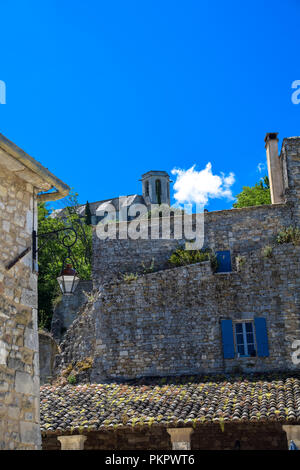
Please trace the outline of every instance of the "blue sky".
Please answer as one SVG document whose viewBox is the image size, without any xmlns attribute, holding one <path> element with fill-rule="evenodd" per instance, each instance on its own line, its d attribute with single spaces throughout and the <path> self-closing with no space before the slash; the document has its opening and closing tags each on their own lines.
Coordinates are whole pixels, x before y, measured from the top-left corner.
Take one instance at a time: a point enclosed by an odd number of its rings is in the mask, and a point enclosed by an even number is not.
<svg viewBox="0 0 300 470">
<path fill-rule="evenodd" d="M 242 2 L 238 1 L 163 0 L 143 1 L 61 0 L 23 1 L 1 1 L 1 46 L 0 79 L 6 83 L 6 105 L 0 105 L 0 132 L 17 144 L 77 191 L 81 202 L 92 201 L 128 194 L 141 193 L 140 175 L 149 170 L 189 170 L 193 165 L 197 177 L 211 162 L 211 175 L 227 178 L 234 174 L 229 189 L 234 196 L 244 185 L 252 185 L 266 172 L 258 173 L 257 165 L 265 162 L 264 136 L 266 132 L 278 131 L 281 138 L 300 134 L 300 105 L 291 103 L 292 82 L 300 79 L 299 60 L 300 47 L 299 30 L 300 4 L 299 0 Z M 208 198 L 208 210 L 231 208 L 233 200 L 228 199 L 228 190 L 222 186 L 218 198 Z"/>
</svg>

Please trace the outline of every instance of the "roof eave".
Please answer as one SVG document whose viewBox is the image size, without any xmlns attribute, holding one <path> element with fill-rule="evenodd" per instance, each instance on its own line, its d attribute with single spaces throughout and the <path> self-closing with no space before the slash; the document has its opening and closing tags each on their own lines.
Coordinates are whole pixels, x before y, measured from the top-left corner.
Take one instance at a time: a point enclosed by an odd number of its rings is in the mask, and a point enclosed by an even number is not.
<svg viewBox="0 0 300 470">
<path fill-rule="evenodd" d="M 41 191 L 48 191 L 54 188 L 57 190 L 53 192 L 38 194 L 38 201 L 41 202 L 51 201 L 60 199 L 68 195 L 71 188 L 54 175 L 46 168 L 16 145 L 0 133 L 0 153 L 2 151 L 7 157 L 16 161 L 16 165 L 12 171 L 21 178 L 32 183 L 34 187 Z M 5 155 L 2 155 L 3 162 Z"/>
</svg>

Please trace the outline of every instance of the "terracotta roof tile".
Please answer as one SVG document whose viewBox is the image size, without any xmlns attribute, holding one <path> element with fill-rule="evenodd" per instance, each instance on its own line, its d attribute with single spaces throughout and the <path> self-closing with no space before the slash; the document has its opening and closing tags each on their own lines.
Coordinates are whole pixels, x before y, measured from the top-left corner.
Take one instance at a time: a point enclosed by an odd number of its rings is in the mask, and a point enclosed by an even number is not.
<svg viewBox="0 0 300 470">
<path fill-rule="evenodd" d="M 41 433 L 56 433 L 73 431 L 77 429 L 92 431 L 123 426 L 147 425 L 192 426 L 201 423 L 234 421 L 233 422 L 249 421 L 253 422 L 276 421 L 291 423 L 300 421 L 300 374 L 255 374 L 241 377 L 233 376 L 193 376 L 161 378 L 149 378 L 123 383 L 112 383 L 56 386 L 46 385 L 41 388 Z"/>
</svg>

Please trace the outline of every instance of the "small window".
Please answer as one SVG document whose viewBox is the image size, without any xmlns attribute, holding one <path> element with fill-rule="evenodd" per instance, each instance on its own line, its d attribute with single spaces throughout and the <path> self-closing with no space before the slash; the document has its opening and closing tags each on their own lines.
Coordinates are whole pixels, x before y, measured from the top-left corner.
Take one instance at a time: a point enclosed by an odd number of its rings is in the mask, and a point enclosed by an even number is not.
<svg viewBox="0 0 300 470">
<path fill-rule="evenodd" d="M 256 355 L 255 337 L 254 332 L 254 327 L 253 322 L 239 322 L 234 324 L 235 330 L 235 338 L 236 352 L 238 356 L 243 357 L 255 357 Z"/>
<path fill-rule="evenodd" d="M 145 196 L 149 196 L 149 181 L 146 181 L 145 186 Z"/>
<path fill-rule="evenodd" d="M 161 182 L 158 178 L 155 182 L 156 194 L 157 198 L 157 202 L 160 206 L 161 202 L 161 194 L 162 196 Z"/>
<path fill-rule="evenodd" d="M 221 326 L 223 350 L 223 355 L 225 359 L 232 359 L 236 357 L 251 357 L 255 356 L 262 357 L 268 357 L 269 355 L 267 324 L 266 319 L 262 317 L 257 317 L 253 320 L 243 321 L 236 321 L 234 322 L 230 319 L 221 319 Z"/>
</svg>

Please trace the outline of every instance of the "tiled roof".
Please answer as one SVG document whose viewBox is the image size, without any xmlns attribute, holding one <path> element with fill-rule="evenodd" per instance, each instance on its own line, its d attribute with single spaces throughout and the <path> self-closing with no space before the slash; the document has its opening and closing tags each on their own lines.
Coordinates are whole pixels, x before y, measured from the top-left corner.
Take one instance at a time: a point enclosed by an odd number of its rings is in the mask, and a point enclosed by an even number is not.
<svg viewBox="0 0 300 470">
<path fill-rule="evenodd" d="M 124 207 L 128 207 L 135 203 L 144 203 L 144 199 L 142 195 L 132 194 L 134 195 L 119 196 L 114 198 L 92 202 L 89 202 L 89 204 L 92 215 L 96 215 L 97 210 L 106 210 L 107 205 L 113 205 L 117 211 Z M 80 216 L 84 216 L 85 212 L 86 204 L 81 204 L 76 207 L 76 211 Z M 60 215 L 63 215 L 65 211 L 65 207 L 61 209 L 57 209 L 53 210 L 50 216 L 53 218 Z"/>
<path fill-rule="evenodd" d="M 78 430 L 95 431 L 99 429 L 111 429 L 115 427 L 140 425 L 191 426 L 213 422 L 255 422 L 278 421 L 292 424 L 300 421 L 300 374 L 254 374 L 250 376 L 237 377 L 221 376 L 201 376 L 169 378 L 147 378 L 131 382 L 56 386 L 46 385 L 41 388 L 41 433 L 60 433 Z"/>
</svg>

